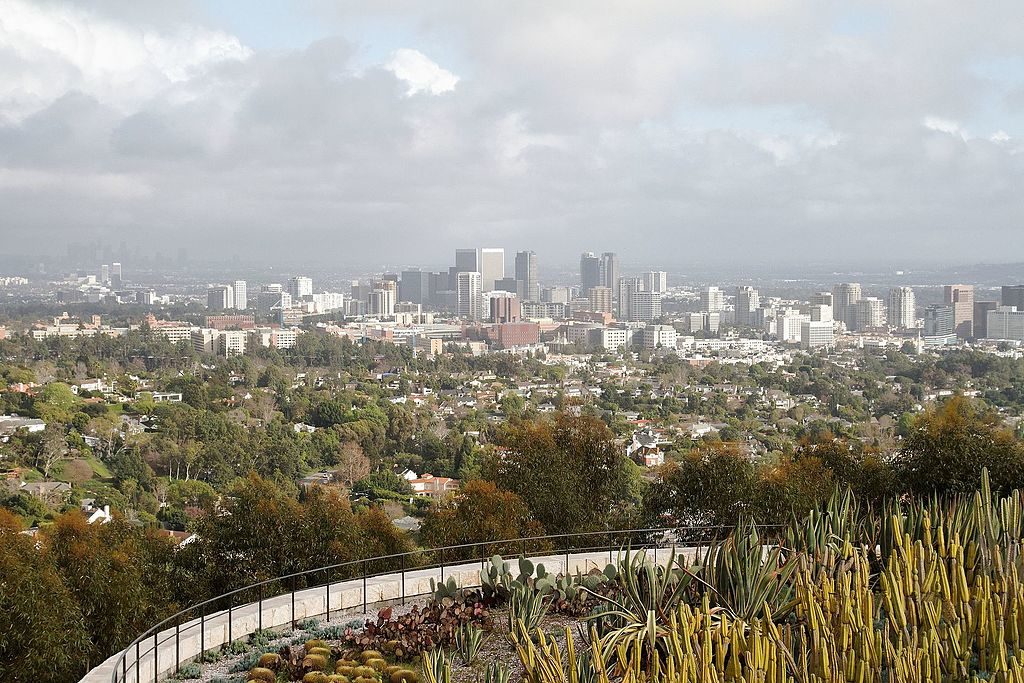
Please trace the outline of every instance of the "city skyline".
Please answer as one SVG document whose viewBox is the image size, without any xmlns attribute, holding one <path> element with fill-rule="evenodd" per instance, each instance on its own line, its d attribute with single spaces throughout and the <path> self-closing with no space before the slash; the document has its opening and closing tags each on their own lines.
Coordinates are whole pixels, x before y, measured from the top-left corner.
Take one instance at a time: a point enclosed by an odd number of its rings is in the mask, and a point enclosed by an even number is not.
<svg viewBox="0 0 1024 683">
<path fill-rule="evenodd" d="M 946 0 L 931 8 L 926 23 L 912 2 L 875 7 L 824 6 L 808 2 L 710 6 L 693 3 L 625 10 L 610 4 L 592 12 L 563 1 L 524 14 L 508 8 L 441 3 L 386 14 L 371 4 L 269 3 L 256 10 L 238 2 L 151 4 L 4 1 L 0 48 L 12 55 L 0 93 L 0 195 L 5 255 L 43 255 L 83 236 L 134 240 L 145 248 L 266 262 L 271 256 L 320 265 L 378 260 L 386 243 L 389 262 L 440 261 L 452 244 L 471 243 L 544 251 L 550 263 L 569 263 L 583 240 L 660 268 L 684 263 L 797 265 L 808 259 L 835 264 L 986 262 L 1024 251 L 1022 138 L 1024 7 L 1002 1 L 971 8 Z"/>
</svg>

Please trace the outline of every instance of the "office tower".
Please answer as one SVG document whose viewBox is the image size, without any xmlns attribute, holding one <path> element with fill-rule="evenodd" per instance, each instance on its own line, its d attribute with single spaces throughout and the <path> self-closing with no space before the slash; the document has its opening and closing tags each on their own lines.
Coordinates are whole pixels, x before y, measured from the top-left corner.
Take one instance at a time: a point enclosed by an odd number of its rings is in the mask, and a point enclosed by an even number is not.
<svg viewBox="0 0 1024 683">
<path fill-rule="evenodd" d="M 832 292 L 819 292 L 812 295 L 809 302 L 811 306 L 818 305 L 825 305 L 834 310 L 834 300 Z"/>
<path fill-rule="evenodd" d="M 662 295 L 658 292 L 640 291 L 630 293 L 630 320 L 636 321 L 649 322 L 660 318 L 662 313 L 661 302 Z"/>
<path fill-rule="evenodd" d="M 916 302 L 914 290 L 909 287 L 897 287 L 890 289 L 888 307 L 888 324 L 901 329 L 910 329 L 916 327 Z"/>
<path fill-rule="evenodd" d="M 505 277 L 495 281 L 492 291 L 507 292 L 511 294 L 517 295 L 518 289 L 518 283 L 515 278 Z"/>
<path fill-rule="evenodd" d="M 580 266 L 580 296 L 588 296 L 590 288 L 601 285 L 601 261 L 593 252 L 586 252 L 581 255 Z"/>
<path fill-rule="evenodd" d="M 234 304 L 233 288 L 228 285 L 217 285 L 209 288 L 207 305 L 209 310 L 221 310 L 233 308 Z"/>
<path fill-rule="evenodd" d="M 752 326 L 756 324 L 754 313 L 759 308 L 760 302 L 758 290 L 750 286 L 737 286 L 736 291 L 735 314 L 735 324 L 739 326 Z"/>
<path fill-rule="evenodd" d="M 571 290 L 567 287 L 549 287 L 543 289 L 541 293 L 541 301 L 548 303 L 560 303 L 564 304 L 569 303 L 571 296 Z"/>
<path fill-rule="evenodd" d="M 457 249 L 455 253 L 455 258 L 454 275 L 460 272 L 480 272 L 481 268 L 479 258 L 479 254 L 477 249 Z"/>
<path fill-rule="evenodd" d="M 786 342 L 801 342 L 802 326 L 803 322 L 812 322 L 809 315 L 801 314 L 797 311 L 792 309 L 788 309 L 776 316 L 776 334 L 779 341 Z"/>
<path fill-rule="evenodd" d="M 109 284 L 110 280 L 110 268 L 108 264 L 103 264 L 100 269 L 100 273 L 99 280 L 100 284 Z"/>
<path fill-rule="evenodd" d="M 825 304 L 813 304 L 809 306 L 810 320 L 813 322 L 833 322 L 833 315 L 832 306 Z"/>
<path fill-rule="evenodd" d="M 370 305 L 370 312 L 374 315 L 384 317 L 394 317 L 397 294 L 397 289 L 392 281 L 378 281 L 371 292 Z"/>
<path fill-rule="evenodd" d="M 1024 311 L 1012 306 L 1001 306 L 994 310 L 986 312 L 986 328 L 989 339 L 1024 341 Z"/>
<path fill-rule="evenodd" d="M 532 251 L 521 251 L 516 253 L 515 262 L 515 278 L 517 282 L 517 293 L 521 300 L 535 302 L 540 300 L 537 258 L 536 253 Z"/>
<path fill-rule="evenodd" d="M 1015 307 L 1019 311 L 1024 311 L 1024 285 L 1001 286 L 1001 299 L 1000 304 L 1004 307 Z"/>
<path fill-rule="evenodd" d="M 481 248 L 479 251 L 479 259 L 481 278 L 481 286 L 483 291 L 491 291 L 495 289 L 495 284 L 497 280 L 504 278 L 505 274 L 504 248 Z"/>
<path fill-rule="evenodd" d="M 854 311 L 854 325 L 853 329 L 860 331 L 883 327 L 886 322 L 886 308 L 885 303 L 880 298 L 874 297 L 863 297 L 853 305 Z"/>
<path fill-rule="evenodd" d="M 479 272 L 458 272 L 457 277 L 457 303 L 458 315 L 469 320 L 479 320 L 481 313 L 481 276 Z"/>
<path fill-rule="evenodd" d="M 619 277 L 614 298 L 617 306 L 615 313 L 618 320 L 630 320 L 632 315 L 631 306 L 631 293 L 643 291 L 643 284 L 640 278 L 636 277 Z"/>
<path fill-rule="evenodd" d="M 725 309 L 725 294 L 716 286 L 707 286 L 701 290 L 701 310 L 709 312 L 719 312 Z"/>
<path fill-rule="evenodd" d="M 399 301 L 421 304 L 429 303 L 430 297 L 430 284 L 431 274 L 419 269 L 408 270 L 402 271 L 399 286 Z"/>
<path fill-rule="evenodd" d="M 510 323 L 519 322 L 522 316 L 520 300 L 515 296 L 503 296 L 492 296 L 489 301 L 490 315 L 490 319 L 495 323 Z"/>
<path fill-rule="evenodd" d="M 861 284 L 857 283 L 842 283 L 834 286 L 832 295 L 833 301 L 833 314 L 836 319 L 842 321 L 850 331 L 856 327 L 855 315 L 855 308 L 854 304 L 862 298 Z"/>
<path fill-rule="evenodd" d="M 802 321 L 801 328 L 800 340 L 802 348 L 809 349 L 826 348 L 834 345 L 834 333 L 832 321 L 812 321 Z"/>
<path fill-rule="evenodd" d="M 645 290 L 653 292 L 664 293 L 667 291 L 667 273 L 664 271 L 651 271 L 645 273 L 641 276 Z"/>
<path fill-rule="evenodd" d="M 603 286 L 596 286 L 591 288 L 588 296 L 590 304 L 590 310 L 609 314 L 613 312 L 612 297 L 613 290 L 609 287 Z"/>
<path fill-rule="evenodd" d="M 924 324 L 924 337 L 952 337 L 955 333 L 955 322 L 953 306 L 945 304 L 932 304 L 925 307 Z"/>
<path fill-rule="evenodd" d="M 961 338 L 968 338 L 973 336 L 973 315 L 974 293 L 973 285 L 956 284 L 944 286 L 944 303 L 953 307 L 954 326 L 956 335 Z"/>
<path fill-rule="evenodd" d="M 298 300 L 304 297 L 313 295 L 313 285 L 311 277 L 297 276 L 288 280 L 288 292 L 294 300 Z"/>
<path fill-rule="evenodd" d="M 247 286 L 247 282 L 244 280 L 236 280 L 233 284 L 233 304 L 235 309 L 242 310 L 248 309 Z"/>
<path fill-rule="evenodd" d="M 601 266 L 600 285 L 613 290 L 613 293 L 619 278 L 619 263 L 616 253 L 612 252 L 604 252 L 601 256 Z"/>
<path fill-rule="evenodd" d="M 122 273 L 122 266 L 120 262 L 115 262 L 111 264 L 110 275 L 111 286 L 115 288 L 121 287 L 123 282 Z"/>
<path fill-rule="evenodd" d="M 974 304 L 974 311 L 973 315 L 974 325 L 974 336 L 977 338 L 988 338 L 987 319 L 988 312 L 999 309 L 999 302 L 993 301 L 976 301 Z"/>
</svg>

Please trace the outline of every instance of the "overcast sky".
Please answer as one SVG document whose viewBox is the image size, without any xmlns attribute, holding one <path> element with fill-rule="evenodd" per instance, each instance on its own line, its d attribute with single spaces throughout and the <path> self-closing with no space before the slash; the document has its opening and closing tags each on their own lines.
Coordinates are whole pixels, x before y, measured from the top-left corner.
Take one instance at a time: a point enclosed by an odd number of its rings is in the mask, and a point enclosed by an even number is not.
<svg viewBox="0 0 1024 683">
<path fill-rule="evenodd" d="M 317 263 L 447 263 L 457 245 L 536 249 L 544 261 L 570 263 L 581 250 L 617 250 L 624 259 L 666 266 L 689 263 L 820 263 L 1024 261 L 1024 1 L 944 0 L 841 2 L 791 0 L 624 2 L 556 2 L 222 0 L 202 2 L 0 0 L 0 252 L 63 251 L 66 241 L 96 238 L 139 245 L 185 245 L 193 252 Z"/>
</svg>

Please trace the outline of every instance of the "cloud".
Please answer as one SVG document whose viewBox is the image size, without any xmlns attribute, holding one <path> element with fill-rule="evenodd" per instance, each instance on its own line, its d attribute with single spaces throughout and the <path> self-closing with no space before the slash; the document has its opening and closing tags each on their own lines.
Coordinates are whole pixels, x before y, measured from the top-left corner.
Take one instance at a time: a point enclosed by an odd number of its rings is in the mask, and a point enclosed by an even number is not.
<svg viewBox="0 0 1024 683">
<path fill-rule="evenodd" d="M 0 223 L 0 238 L 27 252 L 48 250 L 84 235 L 120 241 L 125 235 L 152 250 L 182 244 L 219 259 L 237 255 L 270 262 L 444 265 L 454 247 L 488 243 L 537 250 L 544 264 L 574 262 L 582 249 L 619 250 L 624 259 L 653 265 L 921 259 L 999 259 L 1024 248 L 1020 117 L 1013 115 L 1024 78 L 981 78 L 973 65 L 990 53 L 1018 55 L 1024 50 L 1024 3 L 997 2 L 969 8 L 952 0 L 936 0 L 926 23 L 911 0 L 886 4 L 886 19 L 851 32 L 839 6 L 807 0 L 748 3 L 653 2 L 636 7 L 598 0 L 585 12 L 567 1 L 531 4 L 396 1 L 392 14 L 383 14 L 378 3 L 307 1 L 325 35 L 303 48 L 250 49 L 244 37 L 183 9 L 149 20 L 135 2 L 104 0 L 101 5 L 0 0 Z M 999 131 L 988 138 L 968 131 Z"/>
<path fill-rule="evenodd" d="M 425 91 L 433 95 L 439 95 L 453 90 L 459 81 L 459 77 L 449 71 L 442 68 L 416 49 L 403 48 L 395 51 L 385 68 L 391 71 L 408 86 L 407 95 L 411 96 Z"/>
</svg>

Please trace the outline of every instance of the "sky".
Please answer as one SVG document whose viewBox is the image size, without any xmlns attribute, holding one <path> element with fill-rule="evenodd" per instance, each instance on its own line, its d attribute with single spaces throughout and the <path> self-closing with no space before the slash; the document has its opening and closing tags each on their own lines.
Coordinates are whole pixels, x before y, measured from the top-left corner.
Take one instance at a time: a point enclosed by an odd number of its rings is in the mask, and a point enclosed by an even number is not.
<svg viewBox="0 0 1024 683">
<path fill-rule="evenodd" d="M 465 2 L 461 0 L 366 2 L 347 0 L 92 1 L 0 0 L 0 254 L 64 253 L 66 243 L 94 240 L 259 262 L 431 264 L 449 263 L 456 247 L 491 246 L 537 250 L 542 262 L 571 263 L 581 251 L 617 251 L 623 260 L 660 266 L 1024 262 L 1024 1 L 868 0 L 715 0 Z"/>
</svg>

